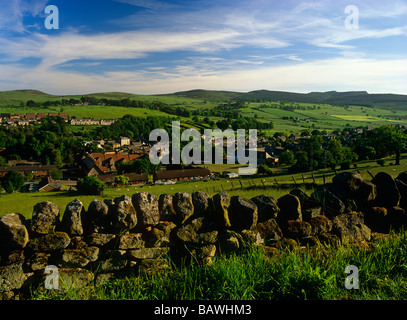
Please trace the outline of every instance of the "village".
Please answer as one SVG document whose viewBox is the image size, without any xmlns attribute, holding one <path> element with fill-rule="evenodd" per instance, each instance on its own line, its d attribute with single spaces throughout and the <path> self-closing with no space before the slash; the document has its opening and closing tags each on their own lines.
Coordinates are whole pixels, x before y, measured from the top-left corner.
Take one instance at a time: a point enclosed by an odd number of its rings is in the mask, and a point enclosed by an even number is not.
<svg viewBox="0 0 407 320">
<path fill-rule="evenodd" d="M 122 163 L 129 163 L 138 159 L 149 159 L 150 150 L 154 143 L 144 139 L 131 139 L 122 135 L 113 140 L 109 139 L 96 139 L 89 141 L 84 141 L 84 146 L 93 145 L 93 152 L 85 152 L 78 163 L 69 164 L 59 169 L 56 165 L 45 165 L 40 162 L 24 160 L 24 159 L 9 161 L 7 166 L 0 167 L 0 178 L 5 176 L 11 170 L 17 171 L 22 175 L 31 179 L 25 183 L 25 191 L 57 191 L 65 187 L 71 189 L 76 187 L 77 178 L 91 176 L 97 177 L 107 185 L 114 185 L 118 173 L 118 169 Z M 130 185 L 146 184 L 150 183 L 161 184 L 172 184 L 178 181 L 197 180 L 204 180 L 214 178 L 215 174 L 205 167 L 164 165 L 159 170 L 149 173 L 122 172 L 120 175 L 125 177 Z M 257 165 L 265 165 L 271 168 L 279 166 L 279 160 L 282 153 L 287 150 L 294 151 L 303 150 L 311 136 L 308 132 L 300 134 L 293 133 L 287 136 L 276 133 L 271 139 L 260 135 L 257 140 Z M 109 125 L 116 119 L 106 120 L 84 119 L 69 118 L 66 113 L 48 113 L 6 114 L 2 113 L 0 117 L 3 125 L 12 126 L 31 125 L 41 121 L 45 117 L 61 117 L 67 123 L 71 125 Z M 372 126 L 363 128 L 351 128 L 344 133 L 338 132 L 320 132 L 323 144 L 327 144 L 331 140 L 340 138 L 344 146 L 350 144 L 354 138 L 361 135 L 366 131 L 373 130 Z M 238 173 L 226 171 L 216 172 L 216 176 L 231 178 L 239 177 Z M 223 140 L 223 163 L 227 163 L 227 139 Z M 59 170 L 63 174 L 59 179 L 53 179 L 51 173 Z M 249 150 L 248 138 L 246 141 L 246 153 L 254 150 Z"/>
<path fill-rule="evenodd" d="M 44 118 L 48 117 L 55 118 L 59 117 L 63 119 L 67 124 L 75 126 L 108 126 L 115 122 L 118 119 L 103 119 L 83 118 L 79 119 L 74 117 L 70 117 L 64 112 L 54 112 L 44 113 L 38 112 L 40 113 L 25 113 L 27 114 L 19 113 L 0 113 L 0 125 L 8 127 L 26 126 L 38 123 Z"/>
</svg>

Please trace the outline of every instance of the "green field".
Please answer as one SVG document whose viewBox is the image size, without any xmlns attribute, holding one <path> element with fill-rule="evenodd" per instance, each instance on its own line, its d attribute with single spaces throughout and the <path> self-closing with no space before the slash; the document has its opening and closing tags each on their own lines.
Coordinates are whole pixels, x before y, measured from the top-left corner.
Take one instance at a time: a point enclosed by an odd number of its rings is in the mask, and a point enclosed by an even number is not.
<svg viewBox="0 0 407 320">
<path fill-rule="evenodd" d="M 377 126 L 393 124 L 407 125 L 407 109 L 399 107 L 392 111 L 387 105 L 371 107 L 353 106 L 342 107 L 323 103 L 307 103 L 299 102 L 286 104 L 285 106 L 293 106 L 295 110 L 284 110 L 278 107 L 279 102 L 248 102 L 237 111 L 245 117 L 254 117 L 261 122 L 270 122 L 274 123 L 274 129 L 266 131 L 270 134 L 279 131 L 290 133 L 298 133 L 304 130 L 310 130 L 317 129 L 331 131 L 337 129 L 341 130 L 346 127 L 354 127 Z M 54 96 L 33 90 L 21 90 L 0 92 L 0 113 L 57 112 L 66 112 L 70 117 L 102 119 L 120 118 L 127 114 L 143 117 L 148 116 L 169 116 L 165 113 L 157 110 L 111 106 L 92 105 L 86 106 L 63 106 L 34 108 L 20 107 L 20 103 L 25 104 L 29 99 L 38 102 L 51 101 L 65 99 L 80 99 L 81 95 L 63 96 Z M 197 90 L 192 93 L 184 94 L 150 96 L 116 92 L 106 93 L 97 93 L 89 95 L 97 98 L 120 99 L 128 98 L 132 100 L 152 102 L 159 101 L 172 106 L 178 106 L 195 110 L 210 109 L 228 101 L 238 93 L 214 92 Z M 209 116 L 215 123 L 222 118 Z M 203 120 L 205 116 L 199 116 L 199 121 Z"/>
</svg>

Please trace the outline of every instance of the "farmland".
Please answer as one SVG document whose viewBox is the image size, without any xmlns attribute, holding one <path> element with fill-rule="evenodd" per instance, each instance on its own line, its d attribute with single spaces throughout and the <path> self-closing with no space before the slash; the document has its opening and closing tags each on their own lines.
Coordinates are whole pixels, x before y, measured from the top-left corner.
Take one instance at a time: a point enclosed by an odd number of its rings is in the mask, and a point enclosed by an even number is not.
<svg viewBox="0 0 407 320">
<path fill-rule="evenodd" d="M 400 104 L 394 110 L 383 104 L 368 106 L 349 105 L 343 106 L 324 103 L 287 102 L 271 101 L 255 102 L 255 99 L 251 101 L 245 101 L 243 106 L 236 109 L 243 117 L 254 118 L 260 122 L 268 123 L 273 122 L 274 129 L 268 129 L 264 132 L 271 135 L 276 132 L 299 133 L 304 130 L 315 129 L 330 131 L 341 130 L 345 127 L 353 127 L 378 126 L 394 124 L 407 125 L 407 109 Z M 162 110 L 156 110 L 148 108 L 135 108 L 119 106 L 91 105 L 69 105 L 43 106 L 39 108 L 28 107 L 26 103 L 30 100 L 40 103 L 47 101 L 54 101 L 74 99 L 79 100 L 82 96 L 54 96 L 33 90 L 21 90 L 0 92 L 0 108 L 2 113 L 66 112 L 70 117 L 99 119 L 120 118 L 127 114 L 140 117 L 155 116 L 169 116 Z M 205 116 L 200 116 L 198 111 L 213 109 L 221 104 L 229 103 L 243 94 L 241 93 L 209 91 L 200 91 L 181 94 L 148 96 L 125 93 L 100 93 L 85 95 L 99 99 L 128 99 L 150 103 L 159 102 L 169 106 L 185 108 L 193 113 L 197 111 L 197 120 L 201 123 Z M 209 115 L 210 120 L 217 122 L 223 118 Z M 394 106 L 394 102 L 389 102 L 389 106 Z"/>
</svg>

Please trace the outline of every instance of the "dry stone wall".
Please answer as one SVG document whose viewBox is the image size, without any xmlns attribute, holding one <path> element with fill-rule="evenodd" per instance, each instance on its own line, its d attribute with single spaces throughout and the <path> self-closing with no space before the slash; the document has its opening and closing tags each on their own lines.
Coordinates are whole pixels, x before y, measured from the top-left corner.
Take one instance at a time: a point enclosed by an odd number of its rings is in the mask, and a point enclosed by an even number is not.
<svg viewBox="0 0 407 320">
<path fill-rule="evenodd" d="M 343 172 L 334 177 L 332 184 L 316 190 L 309 196 L 298 187 L 278 199 L 265 195 L 259 195 L 251 199 L 219 193 L 211 197 L 202 192 L 154 195 L 147 192 L 136 193 L 131 197 L 125 195 L 111 200 L 93 200 L 87 209 L 78 198 L 68 204 L 63 212 L 53 202 L 45 201 L 34 206 L 32 218 L 27 220 L 19 213 L 6 214 L 0 218 L 0 298 L 8 299 L 22 295 L 31 286 L 43 287 L 48 266 L 57 266 L 60 282 L 66 287 L 81 287 L 89 284 L 102 285 L 115 277 L 155 272 L 169 267 L 167 256 L 176 264 L 189 259 L 202 263 L 210 263 L 214 256 L 237 251 L 250 243 L 263 246 L 265 254 L 275 254 L 286 246 L 314 246 L 327 242 L 337 244 L 342 242 L 359 243 L 369 242 L 375 232 L 387 233 L 392 229 L 399 229 L 407 225 L 407 172 L 401 173 L 395 180 L 388 173 L 380 172 L 370 181 L 366 181 L 359 173 Z"/>
</svg>

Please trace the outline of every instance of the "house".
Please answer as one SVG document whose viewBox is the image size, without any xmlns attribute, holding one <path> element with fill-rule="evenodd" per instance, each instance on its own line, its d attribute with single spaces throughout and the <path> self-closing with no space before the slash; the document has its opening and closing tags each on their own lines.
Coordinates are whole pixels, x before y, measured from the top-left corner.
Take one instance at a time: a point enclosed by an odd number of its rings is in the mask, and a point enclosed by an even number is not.
<svg viewBox="0 0 407 320">
<path fill-rule="evenodd" d="M 36 115 L 37 120 L 40 120 L 48 116 L 47 113 L 37 113 L 37 117 Z"/>
<path fill-rule="evenodd" d="M 230 179 L 239 177 L 239 174 L 234 172 L 224 172 L 222 173 L 223 177 L 225 177 Z"/>
<path fill-rule="evenodd" d="M 131 185 L 141 184 L 145 184 L 148 183 L 149 177 L 148 179 L 148 174 L 142 173 L 144 174 L 130 173 L 128 174 L 124 174 L 122 175 L 130 179 L 129 180 L 128 183 Z M 97 177 L 104 183 L 107 184 L 113 184 L 117 175 L 113 174 L 104 174 L 106 175 L 101 175 Z"/>
<path fill-rule="evenodd" d="M 116 142 L 120 143 L 120 146 L 130 145 L 131 143 L 131 142 L 130 138 L 126 137 L 122 137 L 122 136 L 118 138 L 117 138 Z"/>
<path fill-rule="evenodd" d="M 86 176 L 98 176 L 112 171 L 116 171 L 118 166 L 122 162 L 129 162 L 136 159 L 143 157 L 144 155 L 139 154 L 117 153 L 113 152 L 109 153 L 107 152 L 105 153 L 86 153 L 82 159 L 81 163 L 82 173 Z"/>
<path fill-rule="evenodd" d="M 36 114 L 34 113 L 28 113 L 25 115 L 25 119 L 33 121 L 34 120 L 36 120 Z"/>
<path fill-rule="evenodd" d="M 58 182 L 53 180 L 51 177 L 47 177 L 43 179 L 42 179 L 39 185 L 38 191 L 40 192 L 44 192 L 59 191 L 61 188 L 61 183 Z"/>
<path fill-rule="evenodd" d="M 286 150 L 282 147 L 274 147 L 268 146 L 265 148 L 266 156 L 266 162 L 270 164 L 277 164 L 279 160 L 279 158 L 282 152 L 283 152 Z"/>
<path fill-rule="evenodd" d="M 55 165 L 15 165 L 17 166 L 0 167 L 0 177 L 4 177 L 7 173 L 8 171 L 15 170 L 19 172 L 24 175 L 26 171 L 27 172 L 31 172 L 32 173 L 34 178 L 38 177 L 43 178 L 48 176 L 51 169 L 57 168 L 57 166 Z"/>
<path fill-rule="evenodd" d="M 67 120 L 68 118 L 68 117 L 67 113 L 63 112 L 59 112 L 61 113 L 58 113 L 58 117 L 59 115 L 62 119 Z"/>
<path fill-rule="evenodd" d="M 193 179 L 204 179 L 209 178 L 212 174 L 208 169 L 204 168 L 195 168 L 195 169 L 173 170 L 168 170 L 155 172 L 153 176 L 153 180 L 155 181 L 159 180 L 163 182 L 168 180 L 179 181 Z"/>
<path fill-rule="evenodd" d="M 118 120 L 116 119 L 104 119 L 100 120 L 100 125 L 104 126 L 108 126 L 112 124 Z"/>
<path fill-rule="evenodd" d="M 295 133 L 291 134 L 288 138 L 290 140 L 292 140 L 296 141 L 302 138 L 301 137 L 301 136 Z"/>
</svg>

